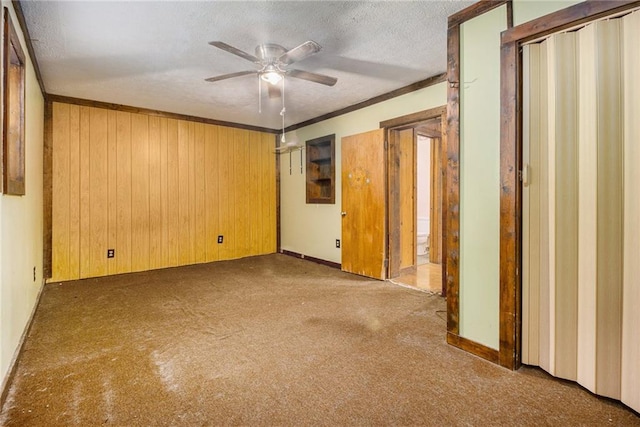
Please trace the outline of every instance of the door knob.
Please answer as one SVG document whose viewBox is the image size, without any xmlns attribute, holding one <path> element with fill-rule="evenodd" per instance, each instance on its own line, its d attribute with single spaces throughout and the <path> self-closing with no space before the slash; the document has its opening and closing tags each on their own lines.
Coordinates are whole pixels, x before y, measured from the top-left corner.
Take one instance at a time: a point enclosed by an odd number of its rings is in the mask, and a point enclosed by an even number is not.
<svg viewBox="0 0 640 427">
<path fill-rule="evenodd" d="M 341 216 L 343 217 L 347 215 L 347 213 L 343 211 L 342 213 L 341 211 Z"/>
</svg>

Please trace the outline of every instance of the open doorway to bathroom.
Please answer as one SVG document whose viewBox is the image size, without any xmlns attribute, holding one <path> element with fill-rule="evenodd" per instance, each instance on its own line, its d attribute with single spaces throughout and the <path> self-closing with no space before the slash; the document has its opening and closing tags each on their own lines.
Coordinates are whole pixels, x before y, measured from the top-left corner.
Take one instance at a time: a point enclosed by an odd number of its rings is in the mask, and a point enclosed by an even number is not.
<svg viewBox="0 0 640 427">
<path fill-rule="evenodd" d="M 389 168 L 388 183 L 388 218 L 389 222 L 388 245 L 388 277 L 397 283 L 433 292 L 442 293 L 443 287 L 442 276 L 443 231 L 442 208 L 443 178 L 443 150 L 446 143 L 446 136 L 442 131 L 446 122 L 444 107 L 418 113 L 381 123 L 387 130 Z"/>
</svg>

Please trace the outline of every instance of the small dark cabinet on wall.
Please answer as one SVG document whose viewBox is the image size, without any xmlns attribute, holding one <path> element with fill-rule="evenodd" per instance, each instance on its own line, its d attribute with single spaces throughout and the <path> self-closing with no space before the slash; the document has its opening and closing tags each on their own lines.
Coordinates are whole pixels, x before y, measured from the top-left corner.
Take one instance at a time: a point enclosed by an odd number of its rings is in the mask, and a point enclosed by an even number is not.
<svg viewBox="0 0 640 427">
<path fill-rule="evenodd" d="M 306 141 L 306 203 L 315 204 L 335 204 L 335 134 L 330 135 Z"/>
</svg>

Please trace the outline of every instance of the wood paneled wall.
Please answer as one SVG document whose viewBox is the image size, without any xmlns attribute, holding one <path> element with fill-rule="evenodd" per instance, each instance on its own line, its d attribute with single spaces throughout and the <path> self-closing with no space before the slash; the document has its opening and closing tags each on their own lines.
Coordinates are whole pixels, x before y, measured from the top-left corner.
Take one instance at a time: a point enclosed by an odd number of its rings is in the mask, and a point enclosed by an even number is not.
<svg viewBox="0 0 640 427">
<path fill-rule="evenodd" d="M 640 209 L 638 203 L 638 117 L 640 93 L 636 82 L 640 69 L 640 54 L 634 42 L 640 35 L 640 11 L 622 18 L 596 22 L 574 32 L 554 35 L 541 43 L 524 47 L 523 57 L 525 109 L 523 159 L 529 170 L 523 193 L 523 327 L 522 360 L 526 363 L 540 366 L 555 376 L 577 381 L 596 394 L 619 399 L 637 409 L 640 404 L 640 373 L 638 356 L 640 352 L 637 307 L 640 302 L 638 265 Z"/>
<path fill-rule="evenodd" d="M 54 102 L 52 118 L 53 170 L 52 197 L 52 280 L 57 281 L 100 276 L 236 258 L 276 252 L 276 184 L 273 134 L 92 107 Z M 115 249 L 115 257 L 107 258 L 107 249 Z M 219 234 L 223 236 L 223 244 L 217 244 Z"/>
</svg>

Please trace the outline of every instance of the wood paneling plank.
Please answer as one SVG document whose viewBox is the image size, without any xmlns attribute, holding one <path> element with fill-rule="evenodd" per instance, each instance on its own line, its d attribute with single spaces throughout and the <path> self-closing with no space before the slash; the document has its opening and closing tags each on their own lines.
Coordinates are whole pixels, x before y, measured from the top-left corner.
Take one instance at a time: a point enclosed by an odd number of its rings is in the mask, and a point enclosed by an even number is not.
<svg viewBox="0 0 640 427">
<path fill-rule="evenodd" d="M 108 179 L 108 111 L 103 109 L 89 108 L 89 115 L 89 164 L 89 220 L 90 228 L 82 230 L 83 234 L 88 233 L 90 237 L 89 262 L 89 276 L 94 277 L 108 275 L 107 251 L 108 239 L 108 196 L 109 192 Z"/>
<path fill-rule="evenodd" d="M 117 111 L 116 116 L 117 174 L 117 197 L 115 202 L 117 206 L 116 231 L 117 243 L 115 255 L 116 264 L 118 273 L 131 272 L 132 230 L 132 158 L 131 135 L 131 114 Z"/>
<path fill-rule="evenodd" d="M 159 124 L 160 136 L 159 134 L 160 141 L 159 145 L 160 149 L 160 189 L 161 233 L 161 245 L 160 266 L 167 267 L 170 265 L 169 260 L 169 236 L 170 232 L 169 203 L 168 186 L 169 188 L 169 179 L 168 140 L 168 119 L 162 117 Z"/>
<path fill-rule="evenodd" d="M 218 160 L 218 127 L 213 125 L 207 125 L 205 128 L 205 152 L 204 156 L 205 160 L 205 203 L 206 217 L 205 228 L 206 250 L 206 258 L 207 262 L 215 261 L 219 259 L 217 238 L 219 226 L 218 225 L 219 209 L 218 205 L 219 199 Z"/>
<path fill-rule="evenodd" d="M 168 233 L 167 254 L 167 266 L 176 266 L 181 264 L 182 235 L 183 219 L 181 209 L 182 190 L 180 178 L 180 158 L 179 121 L 168 118 L 167 123 L 167 212 Z"/>
<path fill-rule="evenodd" d="M 187 165 L 188 185 L 188 210 L 189 256 L 189 264 L 195 263 L 196 257 L 196 194 L 195 196 L 196 190 L 195 165 L 196 161 L 195 156 L 195 123 L 189 122 L 188 125 L 188 161 Z"/>
<path fill-rule="evenodd" d="M 255 195 L 260 194 L 260 188 L 262 180 L 261 173 L 261 135 L 256 132 L 249 132 L 249 157 L 248 170 L 249 180 L 248 184 L 250 189 L 250 195 Z M 251 254 L 257 254 L 262 253 L 261 249 L 262 231 L 262 224 L 263 210 L 262 197 L 254 200 L 251 204 L 250 217 L 250 233 L 249 250 Z"/>
<path fill-rule="evenodd" d="M 52 162 L 53 166 L 52 199 L 52 280 L 56 281 L 76 278 L 69 269 L 69 242 L 70 234 L 69 230 L 70 224 L 69 212 L 70 194 L 70 170 L 69 166 L 70 146 L 69 106 L 65 104 L 53 103 L 53 132 L 52 136 L 53 148 Z"/>
<path fill-rule="evenodd" d="M 71 105 L 69 109 L 69 175 L 70 179 L 69 186 L 69 278 L 80 278 L 80 226 L 81 222 L 80 217 L 80 171 L 81 167 L 80 162 L 80 107 Z"/>
<path fill-rule="evenodd" d="M 196 122 L 195 127 L 195 157 L 193 165 L 195 173 L 194 177 L 195 181 L 195 257 L 194 261 L 199 263 L 206 262 L 206 242 L 205 223 L 206 219 L 205 200 L 205 125 Z"/>
<path fill-rule="evenodd" d="M 190 170 L 189 163 L 189 122 L 178 121 L 178 139 L 177 143 L 178 151 L 178 185 L 177 192 L 179 200 L 178 203 L 179 220 L 177 224 L 178 236 L 178 265 L 185 265 L 189 264 L 191 259 L 190 255 L 191 251 L 190 242 L 190 215 L 189 184 L 189 174 Z"/>
<path fill-rule="evenodd" d="M 234 129 L 234 180 L 233 184 L 234 192 L 235 225 L 234 236 L 234 258 L 246 257 L 249 253 L 248 243 L 250 238 L 249 219 L 250 202 L 247 187 L 249 173 L 248 150 L 248 132 L 243 130 Z"/>
<path fill-rule="evenodd" d="M 149 199 L 149 268 L 154 269 L 163 267 L 162 258 L 162 251 L 163 247 L 162 242 L 163 235 L 162 204 L 162 151 L 160 132 L 160 118 L 156 117 L 148 117 L 148 145 Z"/>
<path fill-rule="evenodd" d="M 80 147 L 80 170 L 80 191 L 79 195 L 80 207 L 79 224 L 80 222 L 80 254 L 79 258 L 80 270 L 80 278 L 91 277 L 91 246 L 90 201 L 91 186 L 90 167 L 91 163 L 90 150 L 90 107 L 80 107 L 79 143 Z"/>
<path fill-rule="evenodd" d="M 233 165 L 230 160 L 230 154 L 232 156 L 233 145 L 232 132 L 230 128 L 220 127 L 218 133 L 219 137 L 218 148 L 218 165 L 219 199 L 218 209 L 219 225 L 219 235 L 223 237 L 223 243 L 218 245 L 219 259 L 224 260 L 233 258 L 233 253 L 232 247 L 233 241 L 233 201 L 231 187 L 231 177 Z"/>
<path fill-rule="evenodd" d="M 150 221 L 149 198 L 149 117 L 138 114 L 131 114 L 131 142 L 132 152 L 131 156 L 132 168 L 131 200 L 132 204 L 132 248 L 131 257 L 132 263 L 131 267 L 132 271 L 144 271 L 149 269 L 150 263 Z"/>
<path fill-rule="evenodd" d="M 109 109 L 107 120 L 107 165 L 108 169 L 107 176 L 107 185 L 108 189 L 107 196 L 108 213 L 107 230 L 108 230 L 107 245 L 108 250 L 117 248 L 117 154 L 117 113 Z M 107 259 L 108 268 L 107 275 L 117 274 L 117 266 L 115 258 Z M 106 258 L 106 250 L 104 255 Z"/>
</svg>

